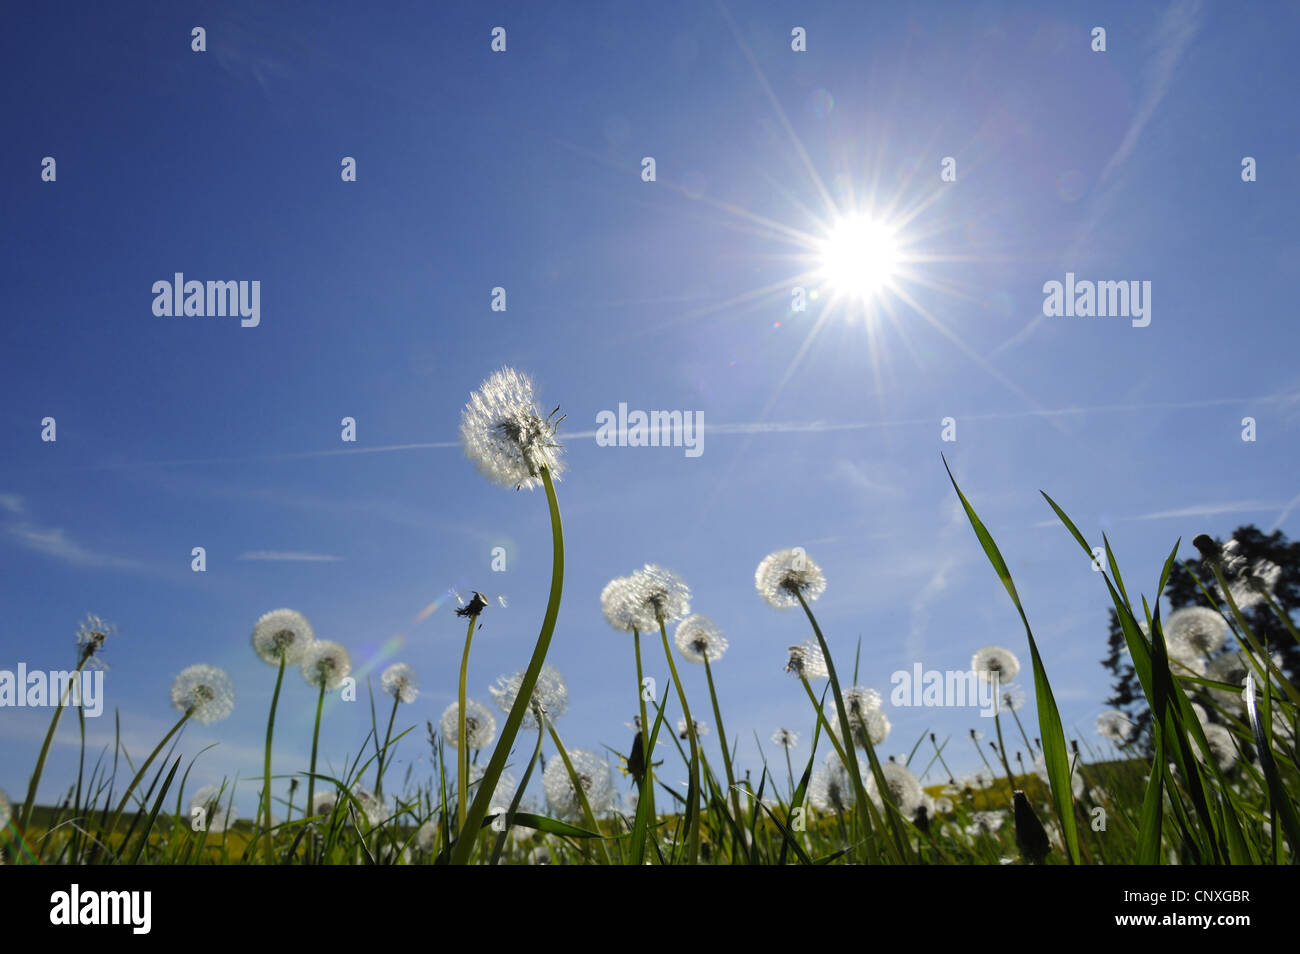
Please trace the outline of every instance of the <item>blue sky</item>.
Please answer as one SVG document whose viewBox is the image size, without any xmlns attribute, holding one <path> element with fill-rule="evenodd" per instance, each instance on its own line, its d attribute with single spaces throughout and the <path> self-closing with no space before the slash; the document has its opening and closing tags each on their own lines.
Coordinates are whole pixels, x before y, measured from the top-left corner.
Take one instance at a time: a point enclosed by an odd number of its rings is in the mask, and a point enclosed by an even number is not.
<svg viewBox="0 0 1300 954">
<path fill-rule="evenodd" d="M 676 569 L 732 644 L 715 670 L 727 729 L 750 770 L 776 727 L 811 728 L 804 693 L 782 670 L 786 646 L 810 636 L 802 617 L 769 609 L 754 592 L 753 569 L 768 551 L 802 544 L 830 584 L 816 611 L 844 670 L 861 638 L 861 682 L 885 691 L 895 669 L 964 669 L 977 647 L 1003 643 L 1029 662 L 1023 629 L 957 507 L 940 452 L 998 540 L 1021 590 L 1070 735 L 1089 741 L 1105 695 L 1106 590 L 1037 493 L 1048 490 L 1091 538 L 1109 533 L 1130 582 L 1150 594 L 1172 542 L 1249 523 L 1300 534 L 1294 456 L 1300 394 L 1291 306 L 1299 256 L 1293 5 L 1246 17 L 1206 4 L 1078 4 L 1059 14 L 1025 3 L 879 5 L 666 2 L 633 4 L 129 5 L 70 13 L 34 3 L 11 6 L 0 49 L 9 68 L 3 179 L 4 374 L 0 379 L 0 668 L 67 668 L 79 618 L 95 611 L 121 629 L 105 650 L 109 713 L 91 725 L 93 743 L 112 745 L 112 708 L 137 759 L 171 726 L 170 679 L 196 661 L 228 669 L 238 697 L 228 722 L 185 729 L 186 753 L 218 741 L 191 772 L 190 787 L 257 772 L 274 671 L 252 654 L 248 634 L 261 613 L 287 605 L 348 648 L 361 675 L 406 660 L 422 679 L 396 770 L 429 771 L 423 728 L 454 696 L 462 633 L 448 588 L 507 596 L 486 612 L 470 666 L 471 697 L 528 661 L 549 588 L 550 540 L 544 497 L 487 484 L 456 446 L 460 412 L 471 390 L 502 364 L 531 373 L 570 434 L 590 434 L 602 409 L 702 411 L 704 454 L 570 440 L 560 495 L 567 541 L 565 595 L 550 660 L 569 680 L 571 705 L 558 727 L 568 747 L 627 750 L 635 705 L 632 645 L 600 617 L 602 585 L 650 561 Z M 905 261 L 895 284 L 867 307 L 822 295 L 793 314 L 791 288 L 807 285 L 811 238 L 853 209 L 897 222 Z M 261 322 L 154 316 L 152 284 L 179 271 L 191 279 L 261 281 Z M 1081 279 L 1151 281 L 1151 321 L 1043 317 L 1043 285 L 1069 272 Z M 886 753 L 905 754 L 926 729 L 952 738 L 948 763 L 959 773 L 979 765 L 965 733 L 988 726 L 972 710 L 894 709 Z M 0 787 L 21 798 L 50 713 L 0 710 Z M 294 675 L 281 702 L 275 771 L 306 769 L 313 693 Z M 336 768 L 370 728 L 365 699 L 327 709 L 322 750 Z M 53 800 L 75 779 L 75 719 L 62 727 L 40 795 Z M 683 667 L 698 717 L 711 726 L 703 671 Z M 357 419 L 357 444 L 340 442 L 342 417 Z M 357 182 L 340 181 L 341 157 L 357 158 Z M 492 27 L 507 28 L 507 52 L 489 50 Z M 207 572 L 190 572 L 192 547 L 206 547 Z M 194 25 L 207 28 L 207 52 L 189 50 Z M 956 158 L 957 182 L 940 182 L 942 157 Z M 42 157 L 57 159 L 57 182 L 40 181 Z M 1257 159 L 1258 182 L 1241 181 L 1242 157 Z M 1091 51 L 1090 29 L 1107 28 L 1107 51 Z M 490 571 L 494 546 L 507 548 L 507 572 Z M 507 288 L 507 311 L 490 310 L 492 287 Z M 940 441 L 941 418 L 956 418 L 957 441 Z M 807 30 L 807 52 L 791 51 L 792 27 Z M 57 419 L 57 442 L 39 439 L 44 417 Z M 643 156 L 655 157 L 657 182 L 641 181 Z M 651 649 L 650 670 L 666 686 L 666 663 Z M 1244 416 L 1256 418 L 1257 441 L 1241 440 Z M 239 802 L 249 812 L 257 783 L 242 783 Z"/>
</svg>

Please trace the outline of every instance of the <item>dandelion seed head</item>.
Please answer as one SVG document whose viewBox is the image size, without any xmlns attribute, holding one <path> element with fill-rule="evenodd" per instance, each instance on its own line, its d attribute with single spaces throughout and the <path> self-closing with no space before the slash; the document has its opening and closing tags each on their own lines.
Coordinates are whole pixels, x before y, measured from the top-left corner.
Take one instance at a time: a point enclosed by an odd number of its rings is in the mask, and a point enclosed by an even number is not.
<svg viewBox="0 0 1300 954">
<path fill-rule="evenodd" d="M 466 745 L 469 750 L 486 748 L 496 736 L 496 719 L 487 706 L 475 700 L 467 699 L 465 710 Z M 441 729 L 445 742 L 453 747 L 458 747 L 459 703 L 453 702 L 445 709 L 441 719 Z"/>
<path fill-rule="evenodd" d="M 208 724 L 223 720 L 232 713 L 234 702 L 233 685 L 229 677 L 222 669 L 206 664 L 196 664 L 185 669 L 176 677 L 171 688 L 171 702 L 181 712 L 189 712 L 191 719 L 200 723 Z"/>
<path fill-rule="evenodd" d="M 706 662 L 712 663 L 721 659 L 728 647 L 728 642 L 719 629 L 709 618 L 701 614 L 694 614 L 683 620 L 678 626 L 675 632 L 675 642 L 683 657 L 693 663 L 702 664 Z"/>
<path fill-rule="evenodd" d="M 1228 630 L 1227 623 L 1218 612 L 1207 607 L 1189 606 L 1178 610 L 1171 614 L 1164 627 L 1169 655 L 1183 661 L 1213 653 L 1223 646 Z"/>
<path fill-rule="evenodd" d="M 973 814 L 971 823 L 966 828 L 966 834 L 971 837 L 976 837 L 982 834 L 992 834 L 997 832 L 1002 826 L 1005 820 L 1005 815 L 999 812 L 989 811 L 978 811 Z"/>
<path fill-rule="evenodd" d="M 926 796 L 919 780 L 908 768 L 898 762 L 883 762 L 880 767 L 891 800 L 906 818 L 914 818 L 918 810 L 925 804 Z M 878 807 L 884 807 L 874 773 L 869 771 L 864 773 L 865 789 L 868 795 Z"/>
<path fill-rule="evenodd" d="M 1079 771 L 1079 766 L 1077 761 L 1072 760 L 1070 767 L 1070 780 L 1073 797 L 1077 799 L 1082 797 L 1086 786 Z M 1044 756 L 1040 753 L 1035 759 L 1033 770 L 1050 789 L 1050 779 Z"/>
<path fill-rule="evenodd" d="M 549 471 L 553 479 L 558 480 L 563 470 L 560 445 L 555 438 L 555 423 L 542 417 L 531 379 L 513 368 L 504 367 L 487 378 L 471 396 L 462 414 L 461 433 L 464 452 L 487 479 L 504 487 L 533 489 L 541 484 L 540 474 L 543 468 Z"/>
<path fill-rule="evenodd" d="M 1018 711 L 1026 704 L 1027 698 L 1025 690 L 1020 685 L 1001 685 L 998 705 L 1004 711 Z"/>
<path fill-rule="evenodd" d="M 315 641 L 308 649 L 304 655 L 301 666 L 302 676 L 310 687 L 331 691 L 341 686 L 351 671 L 351 662 L 349 654 L 340 644 L 330 641 Z"/>
<path fill-rule="evenodd" d="M 253 648 L 260 658 L 271 665 L 279 665 L 282 659 L 287 667 L 299 662 L 315 639 L 313 630 L 307 619 L 300 613 L 287 609 L 278 609 L 265 614 L 257 621 L 252 634 Z"/>
<path fill-rule="evenodd" d="M 821 569 L 800 546 L 776 551 L 766 556 L 756 568 L 755 581 L 758 592 L 767 603 L 775 608 L 790 608 L 799 605 L 799 594 L 807 603 L 816 600 L 825 591 L 826 581 Z"/>
<path fill-rule="evenodd" d="M 323 815 L 327 816 L 333 813 L 338 800 L 337 792 L 332 791 L 321 791 L 314 794 L 311 805 L 311 815 Z"/>
<path fill-rule="evenodd" d="M 1271 561 L 1261 558 L 1246 566 L 1243 557 L 1235 575 L 1229 578 L 1228 592 L 1239 609 L 1244 612 L 1264 602 L 1271 597 L 1281 577 L 1281 568 Z M 1226 601 L 1222 588 L 1216 579 L 1214 583 L 1214 590 L 1220 600 Z"/>
<path fill-rule="evenodd" d="M 799 734 L 791 730 L 781 728 L 776 731 L 771 738 L 773 743 L 786 750 L 790 750 L 797 745 Z"/>
<path fill-rule="evenodd" d="M 996 679 L 999 684 L 1011 683 L 1020 672 L 1020 661 L 1008 648 L 990 645 L 980 649 L 972 655 L 971 669 L 990 682 Z"/>
<path fill-rule="evenodd" d="M 891 729 L 891 724 L 881 707 L 882 701 L 880 693 L 866 686 L 854 686 L 843 691 L 842 696 L 855 747 L 865 748 L 868 738 L 873 746 L 881 745 L 886 739 Z M 831 709 L 829 721 L 833 733 L 840 734 L 838 707 Z"/>
<path fill-rule="evenodd" d="M 387 819 L 387 810 L 382 800 L 366 788 L 359 786 L 351 793 L 361 807 L 361 815 L 370 828 L 375 828 L 379 826 Z"/>
<path fill-rule="evenodd" d="M 0 830 L 6 828 L 12 816 L 12 807 L 4 791 L 0 789 Z"/>
<path fill-rule="evenodd" d="M 83 657 L 92 657 L 101 650 L 108 637 L 117 634 L 117 629 L 113 624 L 105 622 L 102 618 L 94 614 L 88 614 L 80 624 L 76 635 L 77 643 Z"/>
<path fill-rule="evenodd" d="M 1231 732 L 1222 725 L 1212 723 L 1203 727 L 1210 751 L 1216 763 L 1221 770 L 1225 770 L 1231 767 L 1238 759 L 1238 751 Z M 1204 761 L 1204 755 L 1199 746 L 1194 746 L 1194 753 L 1199 761 Z"/>
<path fill-rule="evenodd" d="M 828 677 L 828 670 L 824 655 L 816 642 L 810 640 L 802 644 L 790 646 L 788 658 L 784 671 L 810 681 Z"/>
<path fill-rule="evenodd" d="M 689 735 L 687 720 L 682 716 L 677 722 L 677 731 L 679 739 L 687 739 Z M 707 725 L 697 720 L 693 720 L 696 738 L 704 736 L 708 734 L 708 729 Z"/>
<path fill-rule="evenodd" d="M 607 622 L 617 630 L 628 632 L 641 629 L 641 619 L 635 599 L 633 583 L 631 577 L 621 577 L 609 581 L 601 592 L 601 608 Z"/>
<path fill-rule="evenodd" d="M 417 831 L 415 843 L 417 849 L 424 854 L 431 854 L 438 846 L 438 823 L 431 820 L 424 823 Z"/>
<path fill-rule="evenodd" d="M 381 683 L 383 690 L 400 702 L 409 704 L 415 701 L 419 694 L 418 686 L 415 674 L 411 667 L 404 663 L 396 663 L 386 668 L 381 677 Z"/>
<path fill-rule="evenodd" d="M 612 810 L 615 794 L 612 777 L 608 764 L 601 758 L 585 750 L 572 750 L 568 753 L 576 775 L 593 813 L 597 815 Z M 548 761 L 543 772 L 543 786 L 549 807 L 555 816 L 560 818 L 577 816 L 583 811 L 572 780 L 562 758 L 555 756 Z"/>
<path fill-rule="evenodd" d="M 548 722 L 553 723 L 567 711 L 568 691 L 566 682 L 560 673 L 548 663 L 544 663 L 538 675 L 527 710 L 521 723 L 524 727 L 534 729 L 539 726 L 539 716 L 544 715 Z M 514 706 L 523 682 L 524 672 L 507 676 L 503 674 L 489 690 L 498 708 L 508 714 Z"/>
<path fill-rule="evenodd" d="M 631 575 L 630 591 L 634 614 L 640 631 L 656 628 L 661 620 L 665 623 L 680 619 L 690 613 L 690 589 L 678 576 L 663 567 L 653 564 L 648 564 Z"/>
<path fill-rule="evenodd" d="M 513 774 L 508 771 L 503 771 L 499 777 L 490 801 L 490 811 L 494 813 L 507 811 L 514 798 L 517 788 L 517 782 Z M 486 773 L 486 764 L 471 766 L 469 782 L 471 798 L 475 797 Z"/>
<path fill-rule="evenodd" d="M 234 821 L 229 808 L 229 791 L 223 792 L 221 787 L 216 785 L 208 785 L 197 790 L 189 801 L 189 812 L 192 819 L 196 810 L 202 810 L 205 827 L 208 832 L 219 833 L 226 831 Z M 226 804 L 222 804 L 224 798 Z"/>
<path fill-rule="evenodd" d="M 852 808 L 856 802 L 855 790 L 850 771 L 833 751 L 827 755 L 826 762 L 813 773 L 808 784 L 807 795 L 808 800 L 817 811 L 823 813 L 842 813 Z M 864 777 L 870 774 L 869 767 L 859 759 L 859 773 Z"/>
<path fill-rule="evenodd" d="M 1136 726 L 1126 714 L 1118 710 L 1108 710 L 1097 716 L 1096 725 L 1098 735 L 1118 745 L 1128 744 L 1134 737 L 1136 733 Z"/>
</svg>

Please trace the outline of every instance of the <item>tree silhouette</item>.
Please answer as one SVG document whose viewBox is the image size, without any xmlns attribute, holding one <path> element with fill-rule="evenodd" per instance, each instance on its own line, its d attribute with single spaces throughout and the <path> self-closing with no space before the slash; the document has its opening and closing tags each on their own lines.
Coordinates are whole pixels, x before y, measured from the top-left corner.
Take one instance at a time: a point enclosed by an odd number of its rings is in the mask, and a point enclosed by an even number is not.
<svg viewBox="0 0 1300 954">
<path fill-rule="evenodd" d="M 1135 725 L 1134 747 L 1149 757 L 1153 752 L 1150 710 L 1128 653 L 1117 615 L 1113 609 L 1109 611 L 1108 652 L 1101 664 L 1114 675 L 1111 695 L 1105 702 L 1126 714 Z M 1287 612 L 1300 605 L 1300 542 L 1290 542 L 1279 530 L 1266 535 L 1253 525 L 1237 527 L 1230 539 L 1236 541 L 1237 551 L 1252 567 L 1259 559 L 1268 560 L 1280 568 L 1280 575 L 1272 591 L 1273 599 Z M 1294 681 L 1300 671 L 1300 647 L 1267 603 L 1261 602 L 1243 612 L 1256 638 L 1269 651 L 1281 654 L 1283 671 Z M 1172 611 L 1192 606 L 1216 607 L 1182 564 L 1188 562 L 1200 581 L 1218 598 L 1213 575 L 1194 551 L 1191 555 L 1182 555 L 1174 565 L 1164 594 Z M 1230 636 L 1225 651 L 1238 649 L 1234 639 Z M 1230 609 L 1223 602 L 1222 609 L 1236 628 Z M 1167 621 L 1169 614 L 1162 610 L 1161 619 Z M 1220 546 L 1227 541 L 1215 540 Z"/>
</svg>

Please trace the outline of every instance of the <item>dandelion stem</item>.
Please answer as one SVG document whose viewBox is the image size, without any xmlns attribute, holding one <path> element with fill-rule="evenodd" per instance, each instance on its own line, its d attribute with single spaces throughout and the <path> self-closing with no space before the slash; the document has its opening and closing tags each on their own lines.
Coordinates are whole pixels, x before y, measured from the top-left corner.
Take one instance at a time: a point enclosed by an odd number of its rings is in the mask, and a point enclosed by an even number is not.
<svg viewBox="0 0 1300 954">
<path fill-rule="evenodd" d="M 401 701 L 401 695 L 400 691 L 395 694 L 393 707 L 391 711 L 383 745 L 379 753 L 376 783 L 376 797 L 382 797 L 382 779 L 384 774 L 387 751 L 390 742 L 397 709 Z"/>
<path fill-rule="evenodd" d="M 466 798 L 468 786 L 468 761 L 466 719 L 466 694 L 468 663 L 472 640 L 477 620 L 477 614 L 471 613 L 461 662 L 459 678 L 457 731 L 458 735 L 457 760 L 457 808 L 458 830 L 463 836 L 467 810 Z"/>
<path fill-rule="evenodd" d="M 79 684 L 80 674 L 93 654 L 88 648 L 82 652 L 82 657 L 59 702 L 46 734 L 22 809 L 20 827 L 25 835 L 28 831 L 37 791 L 51 744 L 74 684 Z"/>
<path fill-rule="evenodd" d="M 325 680 L 321 679 L 318 694 L 318 701 L 316 709 L 310 763 L 306 808 L 305 815 L 310 817 L 314 810 L 314 791 L 316 776 L 319 732 L 325 691 Z"/>
<path fill-rule="evenodd" d="M 1014 790 L 1016 787 L 1015 777 L 1010 768 L 1006 755 L 1006 750 L 1003 739 L 1003 734 L 1000 722 L 1000 712 L 995 712 L 994 716 L 997 739 L 997 751 L 1007 775 L 1010 786 Z"/>
<path fill-rule="evenodd" d="M 136 773 L 129 785 L 120 802 L 105 835 L 100 840 L 108 845 L 129 801 L 130 797 L 135 791 L 151 764 L 166 745 L 186 723 L 193 713 L 192 707 L 181 717 L 157 745 Z"/>
<path fill-rule="evenodd" d="M 264 780 L 260 810 L 265 832 L 263 841 L 265 862 L 269 865 L 274 863 L 271 830 L 271 766 L 274 722 L 286 663 L 285 655 L 281 651 L 276 682 L 268 718 L 265 746 L 264 763 Z"/>
<path fill-rule="evenodd" d="M 658 616 L 659 627 L 673 682 L 676 688 L 683 710 L 686 724 L 688 729 L 691 755 L 689 768 L 688 795 L 686 811 L 690 821 L 690 827 L 687 834 L 687 858 L 689 864 L 695 864 L 698 858 L 700 837 L 699 801 L 700 795 L 699 766 L 699 747 L 695 725 L 684 689 L 674 662 L 662 616 Z"/>
<path fill-rule="evenodd" d="M 724 767 L 731 799 L 736 815 L 736 823 L 738 831 L 745 832 L 744 817 L 741 809 L 734 776 L 733 768 L 715 688 L 708 652 L 704 656 L 704 663 L 711 701 L 724 761 Z M 749 846 L 740 841 L 748 858 Z"/>
<path fill-rule="evenodd" d="M 514 818 L 535 767 L 540 757 L 544 736 L 544 726 L 539 719 L 538 732 L 538 738 L 531 758 L 524 772 L 521 783 L 517 787 L 510 806 L 496 840 L 489 863 L 490 867 L 497 865 L 507 836 L 513 823 Z"/>
<path fill-rule="evenodd" d="M 550 720 L 545 718 L 544 713 L 539 713 L 539 717 L 545 721 L 547 729 L 557 749 L 566 769 L 583 813 L 585 822 L 593 833 L 599 834 L 600 832 L 584 786 L 556 730 Z M 596 838 L 602 853 L 606 864 L 610 864 L 611 860 L 603 839 Z"/>
<path fill-rule="evenodd" d="M 490 805 L 490 800 L 511 751 L 520 725 L 531 703 L 533 691 L 547 654 L 557 620 L 563 587 L 564 563 L 564 547 L 562 522 L 553 482 L 549 469 L 543 466 L 538 472 L 546 492 L 552 525 L 553 547 L 553 568 L 549 600 L 539 636 L 529 666 L 525 671 L 515 700 L 481 781 L 479 790 L 467 813 L 465 825 L 459 833 L 451 858 L 453 864 L 469 863 L 476 841 L 474 834 L 480 827 Z"/>
<path fill-rule="evenodd" d="M 649 818 L 655 819 L 654 803 L 653 771 L 650 747 L 650 726 L 647 720 L 647 712 L 645 696 L 645 683 L 639 632 L 634 626 L 633 630 L 637 677 L 637 696 L 639 705 L 640 725 L 639 735 L 642 754 L 643 775 L 640 781 L 639 799 L 649 799 Z M 651 826 L 647 826 L 647 837 Z"/>
</svg>

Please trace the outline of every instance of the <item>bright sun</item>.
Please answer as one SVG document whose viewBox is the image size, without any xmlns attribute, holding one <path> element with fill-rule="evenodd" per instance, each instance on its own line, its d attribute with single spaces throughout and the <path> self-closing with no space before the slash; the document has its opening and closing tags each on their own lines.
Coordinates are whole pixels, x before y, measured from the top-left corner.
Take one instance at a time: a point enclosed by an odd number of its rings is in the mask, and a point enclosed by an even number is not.
<svg viewBox="0 0 1300 954">
<path fill-rule="evenodd" d="M 820 275 L 829 285 L 833 293 L 865 300 L 875 297 L 895 276 L 899 262 L 899 250 L 894 232 L 886 226 L 863 216 L 851 216 L 838 221 L 820 247 L 821 263 Z"/>
</svg>

